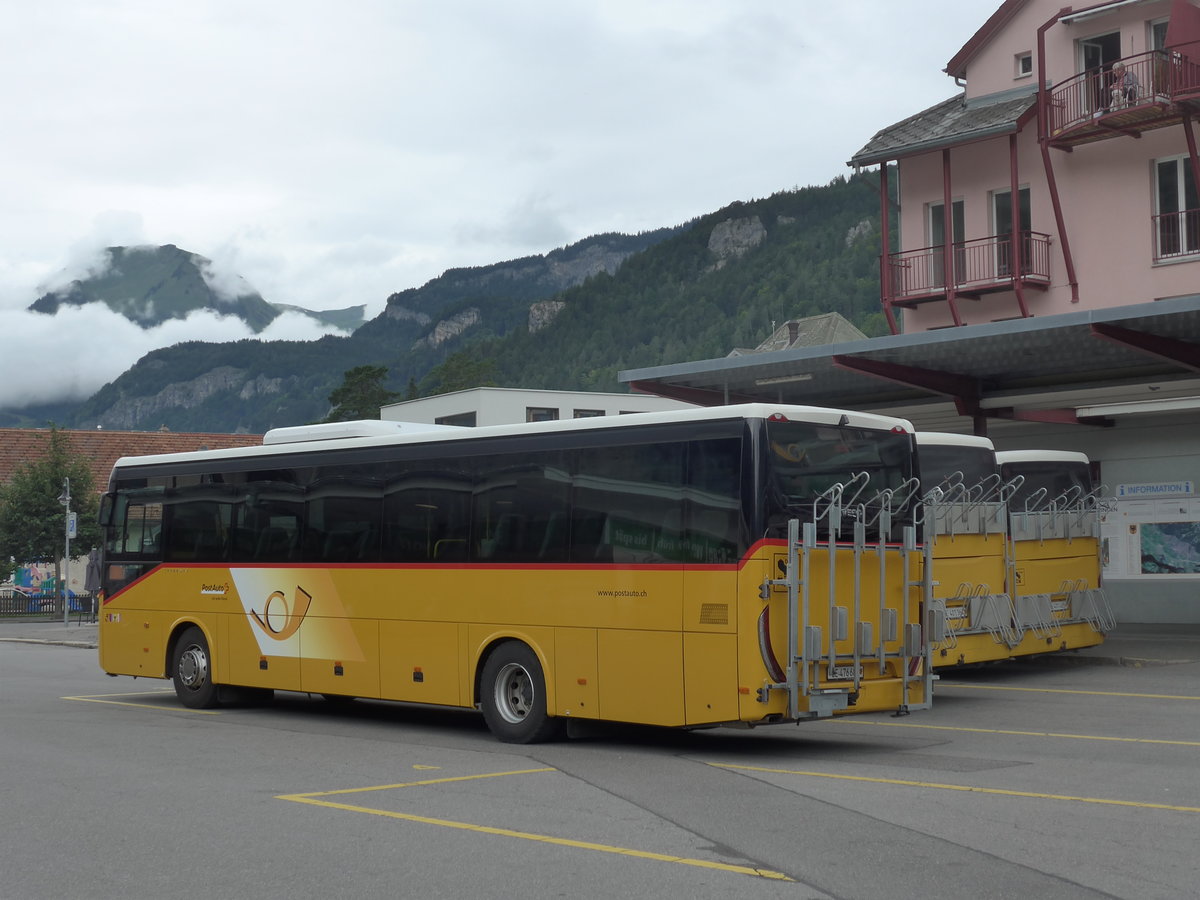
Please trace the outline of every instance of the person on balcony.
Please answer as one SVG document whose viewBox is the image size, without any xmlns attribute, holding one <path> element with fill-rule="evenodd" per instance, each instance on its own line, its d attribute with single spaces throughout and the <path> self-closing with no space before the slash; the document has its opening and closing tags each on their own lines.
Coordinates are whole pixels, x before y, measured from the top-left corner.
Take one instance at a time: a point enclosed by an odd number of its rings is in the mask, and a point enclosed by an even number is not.
<svg viewBox="0 0 1200 900">
<path fill-rule="evenodd" d="M 1112 65 L 1110 83 L 1110 110 L 1117 110 L 1136 104 L 1138 92 L 1138 80 L 1136 74 L 1131 70 L 1127 69 L 1123 63 L 1118 61 Z"/>
</svg>

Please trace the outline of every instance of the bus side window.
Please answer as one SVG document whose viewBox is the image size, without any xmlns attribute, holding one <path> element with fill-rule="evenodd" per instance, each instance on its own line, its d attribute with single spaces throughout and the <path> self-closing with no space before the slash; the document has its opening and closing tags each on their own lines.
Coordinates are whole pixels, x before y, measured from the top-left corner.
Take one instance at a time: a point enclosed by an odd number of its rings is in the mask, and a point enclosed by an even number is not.
<svg viewBox="0 0 1200 900">
<path fill-rule="evenodd" d="M 191 561 L 199 562 L 212 561 L 223 561 L 226 557 L 226 548 L 231 528 L 232 504 L 194 497 L 190 498 L 184 493 L 167 504 L 167 542 L 163 556 L 163 560 L 176 562 Z"/>
<path fill-rule="evenodd" d="M 564 454 L 558 451 L 498 455 L 479 459 L 477 486 L 473 496 L 473 524 L 474 558 L 485 561 L 506 562 L 557 562 L 566 560 L 569 483 Z"/>
<path fill-rule="evenodd" d="M 121 530 L 116 542 L 115 550 L 117 554 L 139 556 L 157 556 L 160 548 L 162 517 L 162 504 L 157 502 L 149 504 L 136 502 L 129 502 L 120 521 Z"/>
<path fill-rule="evenodd" d="M 381 512 L 381 499 L 378 486 L 362 481 L 355 482 L 347 481 L 317 487 L 321 495 L 308 500 L 305 506 L 305 518 L 308 537 L 305 556 L 306 561 L 342 563 L 373 562 L 379 559 L 379 523 Z"/>
<path fill-rule="evenodd" d="M 668 523 L 682 518 L 686 453 L 684 443 L 666 442 L 625 446 L 585 448 L 578 452 L 574 481 L 571 560 L 575 562 L 654 563 L 681 563 L 678 537 L 668 533 Z"/>
<path fill-rule="evenodd" d="M 737 561 L 746 549 L 748 529 L 745 525 L 740 494 L 741 442 L 737 437 L 690 442 L 688 450 L 687 533 L 685 543 L 687 561 L 699 563 L 725 563 Z"/>
<path fill-rule="evenodd" d="M 382 559 L 391 562 L 435 562 L 458 561 L 466 558 L 469 522 L 470 483 L 458 466 L 453 470 L 415 470 L 402 472 L 385 488 L 383 509 Z"/>
</svg>

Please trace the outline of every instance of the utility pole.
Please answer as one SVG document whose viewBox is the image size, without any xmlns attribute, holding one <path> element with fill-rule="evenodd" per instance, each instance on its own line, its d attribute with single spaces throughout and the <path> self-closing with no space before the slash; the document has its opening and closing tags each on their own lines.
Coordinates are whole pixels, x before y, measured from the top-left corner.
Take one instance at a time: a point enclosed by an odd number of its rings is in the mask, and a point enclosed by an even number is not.
<svg viewBox="0 0 1200 900">
<path fill-rule="evenodd" d="M 69 625 L 68 577 L 70 558 L 70 542 L 72 534 L 72 514 L 70 508 L 71 500 L 69 478 L 64 477 L 63 490 L 58 499 L 65 509 L 64 534 L 64 558 L 62 574 L 62 584 L 63 620 L 64 626 Z"/>
</svg>

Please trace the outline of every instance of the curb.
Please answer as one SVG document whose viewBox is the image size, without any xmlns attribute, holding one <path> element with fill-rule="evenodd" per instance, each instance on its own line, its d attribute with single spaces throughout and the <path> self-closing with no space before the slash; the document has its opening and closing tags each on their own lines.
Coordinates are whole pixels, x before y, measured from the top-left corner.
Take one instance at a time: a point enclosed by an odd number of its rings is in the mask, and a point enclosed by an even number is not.
<svg viewBox="0 0 1200 900">
<path fill-rule="evenodd" d="M 62 646 L 83 649 L 98 649 L 98 643 L 86 641 L 81 641 L 46 639 L 14 638 L 8 638 L 0 637 L 0 642 Z"/>
<path fill-rule="evenodd" d="M 1020 661 L 1028 665 L 1068 666 L 1115 666 L 1137 668 L 1170 666 L 1200 662 L 1200 659 L 1185 658 L 1181 659 L 1167 659 L 1120 656 L 1082 656 L 1049 654 L 1044 656 L 1029 657 Z"/>
<path fill-rule="evenodd" d="M 1194 659 L 1161 659 L 1126 657 L 1119 658 L 1119 664 L 1124 666 L 1133 667 L 1167 666 L 1200 662 L 1200 660 Z"/>
</svg>

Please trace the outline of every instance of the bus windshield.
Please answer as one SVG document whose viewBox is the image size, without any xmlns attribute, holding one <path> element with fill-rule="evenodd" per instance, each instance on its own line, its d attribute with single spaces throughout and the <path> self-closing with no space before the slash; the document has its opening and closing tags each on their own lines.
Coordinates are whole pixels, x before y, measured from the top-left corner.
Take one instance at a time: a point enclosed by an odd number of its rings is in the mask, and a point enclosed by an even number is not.
<svg viewBox="0 0 1200 900">
<path fill-rule="evenodd" d="M 885 490 L 898 491 L 891 506 L 893 514 L 911 509 L 912 490 L 906 487 L 913 475 L 912 437 L 908 433 L 800 422 L 767 421 L 768 533 L 773 534 L 790 518 L 811 516 L 815 504 L 838 484 L 845 484 L 865 472 L 866 484 L 848 489 L 843 499 L 849 506 L 878 504 L 878 496 Z M 906 511 L 902 519 L 911 517 Z"/>
<path fill-rule="evenodd" d="M 1030 461 L 1015 463 L 1006 463 L 1003 467 L 1004 479 L 1009 480 L 1019 475 L 1024 477 L 1024 481 L 1010 502 L 1012 511 L 1023 511 L 1031 500 L 1035 506 L 1043 507 L 1056 500 L 1073 502 L 1093 491 L 1093 486 L 1088 464 L 1081 462 L 1057 461 Z"/>
<path fill-rule="evenodd" d="M 967 488 L 977 485 L 998 472 L 994 451 L 984 447 L 975 447 L 956 445 L 921 444 L 919 451 L 919 464 L 922 494 L 926 494 L 934 488 L 941 487 L 944 491 L 952 484 L 961 482 Z"/>
</svg>

